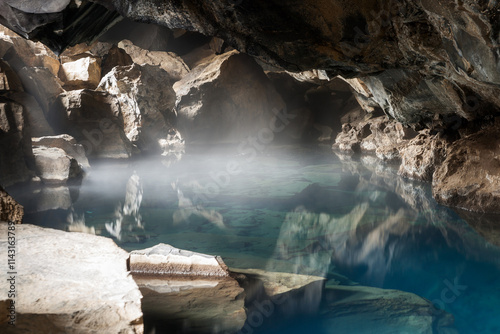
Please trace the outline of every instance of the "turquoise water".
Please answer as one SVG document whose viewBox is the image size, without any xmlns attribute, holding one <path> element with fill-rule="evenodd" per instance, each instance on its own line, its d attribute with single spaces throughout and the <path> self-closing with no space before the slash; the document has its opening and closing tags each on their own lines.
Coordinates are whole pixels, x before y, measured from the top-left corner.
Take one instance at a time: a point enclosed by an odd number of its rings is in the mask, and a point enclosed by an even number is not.
<svg viewBox="0 0 500 334">
<path fill-rule="evenodd" d="M 384 165 L 372 157 L 341 160 L 327 148 L 276 146 L 257 154 L 243 155 L 235 148 L 211 150 L 205 147 L 194 148 L 180 157 L 167 157 L 124 163 L 98 163 L 80 186 L 32 189 L 14 189 L 10 190 L 26 207 L 26 221 L 40 225 L 66 230 L 93 233 L 113 238 L 125 250 L 143 249 L 162 242 L 180 248 L 222 256 L 228 266 L 243 269 L 251 268 L 324 277 L 330 284 L 357 285 L 412 292 L 433 302 L 436 307 L 453 314 L 458 333 L 500 333 L 500 250 L 493 239 L 486 240 L 454 211 L 436 204 L 431 195 L 429 185 L 399 178 L 394 167 Z M 277 312 L 261 325 L 252 327 L 252 333 L 341 333 L 350 331 L 335 330 L 328 318 L 328 289 L 321 287 L 315 294 L 320 298 L 309 306 L 312 311 Z"/>
</svg>

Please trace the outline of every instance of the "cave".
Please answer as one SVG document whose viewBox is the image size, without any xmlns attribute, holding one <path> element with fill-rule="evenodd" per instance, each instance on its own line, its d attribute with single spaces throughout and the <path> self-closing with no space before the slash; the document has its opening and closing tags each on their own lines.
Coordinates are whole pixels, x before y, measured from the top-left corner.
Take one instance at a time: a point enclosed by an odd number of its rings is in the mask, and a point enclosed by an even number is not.
<svg viewBox="0 0 500 334">
<path fill-rule="evenodd" d="M 500 146 L 500 6 L 496 1 L 418 0 L 329 1 L 227 0 L 0 0 L 0 258 L 0 332 L 5 333 L 412 333 L 496 333 L 500 331 Z"/>
</svg>

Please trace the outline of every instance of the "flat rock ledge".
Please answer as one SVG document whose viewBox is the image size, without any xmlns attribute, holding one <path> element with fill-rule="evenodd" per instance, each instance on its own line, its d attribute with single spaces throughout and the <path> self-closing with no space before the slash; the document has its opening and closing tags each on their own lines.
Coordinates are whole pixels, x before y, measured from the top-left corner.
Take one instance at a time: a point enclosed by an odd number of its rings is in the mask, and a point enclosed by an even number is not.
<svg viewBox="0 0 500 334">
<path fill-rule="evenodd" d="M 121 249 L 110 239 L 81 233 L 67 232 L 22 224 L 15 226 L 16 245 L 15 274 L 13 283 L 4 276 L 13 269 L 7 267 L 7 261 L 2 261 L 0 269 L 3 274 L 0 283 L 0 306 L 10 302 L 9 298 L 15 302 L 16 312 L 15 326 L 0 322 L 0 333 L 120 333 L 144 333 L 141 300 L 142 296 L 137 285 L 127 270 L 126 265 L 128 253 Z M 0 224 L 0 256 L 7 260 L 8 240 L 8 224 Z M 9 290 L 15 280 L 15 298 L 8 296 Z"/>
<path fill-rule="evenodd" d="M 160 243 L 148 249 L 132 251 L 129 259 L 130 271 L 134 274 L 159 275 L 176 275 L 196 277 L 198 276 L 221 277 L 229 277 L 229 270 L 220 257 L 203 254 L 179 249 L 167 244 Z"/>
</svg>

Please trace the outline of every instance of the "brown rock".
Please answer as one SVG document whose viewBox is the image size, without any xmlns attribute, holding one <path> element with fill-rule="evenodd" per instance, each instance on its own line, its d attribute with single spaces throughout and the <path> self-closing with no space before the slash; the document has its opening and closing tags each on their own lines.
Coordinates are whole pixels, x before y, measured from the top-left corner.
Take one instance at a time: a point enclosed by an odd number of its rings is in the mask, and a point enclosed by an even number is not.
<svg viewBox="0 0 500 334">
<path fill-rule="evenodd" d="M 474 134 L 456 141 L 446 149 L 446 158 L 441 165 L 437 167 L 433 177 L 433 195 L 439 203 L 468 210 L 480 212 L 500 213 L 500 144 L 498 136 L 500 129 L 499 125 L 492 125 Z"/>
<path fill-rule="evenodd" d="M 104 57 L 103 59 L 101 73 L 103 77 L 112 70 L 115 66 L 127 66 L 135 64 L 132 59 L 126 52 L 126 51 L 114 45 Z"/>
<path fill-rule="evenodd" d="M 48 114 L 52 104 L 63 91 L 62 86 L 62 82 L 46 68 L 40 67 L 23 67 L 18 73 L 25 89 L 28 93 L 35 97 L 41 107 L 46 115 Z"/>
<path fill-rule="evenodd" d="M 412 179 L 426 181 L 432 181 L 433 174 L 437 166 L 441 165 L 446 156 L 446 152 L 449 142 L 437 135 L 430 135 L 429 131 L 423 131 L 400 149 L 400 153 L 402 160 L 398 173 L 400 175 Z"/>
<path fill-rule="evenodd" d="M 20 92 L 24 91 L 21 81 L 18 76 L 11 68 L 6 62 L 0 59 L 0 91 L 20 91 Z"/>
<path fill-rule="evenodd" d="M 118 47 L 124 50 L 132 58 L 133 62 L 139 65 L 148 65 L 157 66 L 163 69 L 169 74 L 173 81 L 179 80 L 186 75 L 189 71 L 188 67 L 181 58 L 174 53 L 170 52 L 156 51 L 148 51 L 136 46 L 131 42 L 127 40 L 123 40 L 118 45 Z"/>
<path fill-rule="evenodd" d="M 175 94 L 170 84 L 171 76 L 159 67 L 147 65 L 134 65 L 130 66 L 120 66 L 116 67 L 104 77 L 99 85 L 98 90 L 105 91 L 115 96 L 119 104 L 124 123 L 123 128 L 128 139 L 142 151 L 161 152 L 159 141 L 167 139 L 174 116 L 172 110 L 175 104 Z"/>
<path fill-rule="evenodd" d="M 4 97 L 0 97 L 0 185 L 7 186 L 20 182 L 24 182 L 29 180 L 34 175 L 30 168 L 33 166 L 33 159 L 31 147 L 31 137 L 24 110 L 21 105 Z"/>
<path fill-rule="evenodd" d="M 22 221 L 24 213 L 24 208 L 19 204 L 0 186 L 0 222 L 13 222 L 19 225 Z"/>
<path fill-rule="evenodd" d="M 67 133 L 75 138 L 78 143 L 84 146 L 87 157 L 119 159 L 131 157 L 132 151 L 132 145 L 125 135 L 123 128 L 123 118 L 120 111 L 119 103 L 116 98 L 105 92 L 86 90 L 76 90 L 61 94 L 57 99 L 52 108 L 49 117 L 49 121 L 56 131 Z"/>
<path fill-rule="evenodd" d="M 275 134 L 284 130 L 294 116 L 287 113 L 284 102 L 258 64 L 251 58 L 234 51 L 215 57 L 213 62 L 198 66 L 180 81 L 173 84 L 177 95 L 176 109 L 178 116 L 177 126 L 187 141 L 195 142 L 240 141 L 250 136 L 257 136 L 266 137 L 261 141 L 272 141 Z"/>
<path fill-rule="evenodd" d="M 88 55 L 86 56 L 77 57 L 77 59 L 69 59 L 62 63 L 59 73 L 60 79 L 64 82 L 64 86 L 66 90 L 81 89 L 95 89 L 99 83 L 101 76 L 101 70 L 99 62 L 97 58 Z"/>
<path fill-rule="evenodd" d="M 37 100 L 31 95 L 27 93 L 23 92 L 8 92 L 5 96 L 9 98 L 23 106 L 30 126 L 31 135 L 36 137 L 41 136 L 49 136 L 54 134 L 54 132 L 47 120 L 44 113 Z"/>
</svg>

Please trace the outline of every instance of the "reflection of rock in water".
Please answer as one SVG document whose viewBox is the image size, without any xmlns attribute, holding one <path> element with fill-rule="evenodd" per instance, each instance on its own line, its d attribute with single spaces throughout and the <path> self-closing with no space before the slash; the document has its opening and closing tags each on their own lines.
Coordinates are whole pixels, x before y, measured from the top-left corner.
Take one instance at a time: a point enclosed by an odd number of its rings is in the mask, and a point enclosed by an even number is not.
<svg viewBox="0 0 500 334">
<path fill-rule="evenodd" d="M 192 215 L 200 217 L 205 219 L 217 227 L 223 229 L 227 228 L 225 224 L 224 225 L 223 217 L 220 213 L 215 210 L 209 210 L 204 208 L 200 205 L 195 205 L 192 200 L 185 196 L 176 183 L 172 183 L 172 187 L 177 193 L 178 198 L 179 202 L 179 209 L 174 212 L 173 216 L 173 220 L 174 224 L 179 224 L 188 222 Z"/>
<path fill-rule="evenodd" d="M 94 226 L 90 227 L 86 226 L 85 221 L 85 217 L 84 213 L 79 214 L 74 211 L 74 209 L 72 209 L 68 214 L 67 221 L 69 225 L 67 226 L 67 230 L 71 232 L 80 232 L 90 234 L 96 234 Z"/>
<path fill-rule="evenodd" d="M 138 230 L 144 230 L 142 218 L 139 212 L 143 197 L 143 190 L 142 183 L 139 176 L 134 172 L 132 176 L 129 179 L 126 186 L 126 193 L 124 205 L 122 206 L 120 202 L 115 209 L 115 217 L 113 222 L 106 223 L 105 226 L 107 232 L 120 241 L 126 242 L 129 241 L 140 241 L 140 236 L 136 234 Z"/>
</svg>

